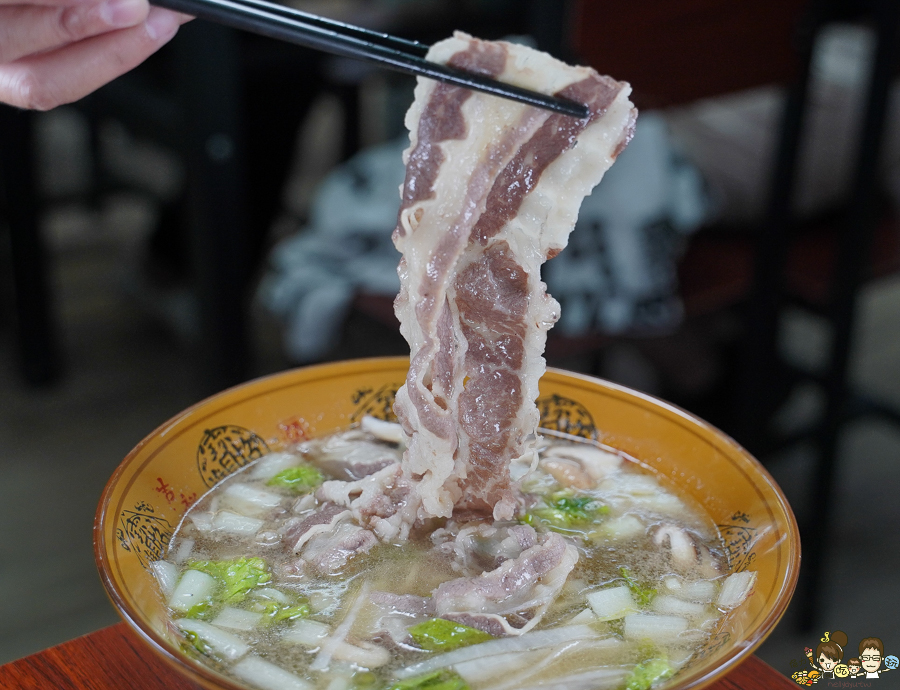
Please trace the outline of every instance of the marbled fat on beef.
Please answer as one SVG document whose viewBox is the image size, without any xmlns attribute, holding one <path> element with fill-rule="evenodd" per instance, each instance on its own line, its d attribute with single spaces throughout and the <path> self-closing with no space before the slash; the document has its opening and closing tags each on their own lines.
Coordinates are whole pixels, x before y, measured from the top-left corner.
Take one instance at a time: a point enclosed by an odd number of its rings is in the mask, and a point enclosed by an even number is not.
<svg viewBox="0 0 900 690">
<path fill-rule="evenodd" d="M 350 517 L 350 511 L 333 503 L 324 503 L 321 507 L 310 514 L 301 518 L 294 518 L 295 522 L 285 527 L 282 540 L 285 546 L 292 552 L 299 552 L 310 539 L 318 534 L 331 532 L 340 521 Z"/>
<path fill-rule="evenodd" d="M 421 79 L 407 119 L 411 144 L 405 155 L 407 172 L 394 242 L 403 255 L 398 270 L 402 286 L 394 307 L 411 350 L 411 364 L 405 384 L 398 393 L 395 408 L 408 439 L 403 471 L 413 480 L 420 503 L 419 518 L 451 515 L 455 509 L 488 513 L 496 519 L 512 519 L 519 507 L 519 493 L 509 474 L 509 462 L 526 454 L 540 418 L 534 402 L 545 365 L 542 355 L 548 330 L 559 317 L 559 304 L 546 293 L 539 266 L 564 248 L 583 200 L 631 138 L 636 112 L 628 99 L 631 87 L 583 67 L 570 67 L 542 53 L 518 45 L 484 42 L 459 33 L 431 48 L 429 58 L 588 105 L 591 116 L 582 120 Z"/>
</svg>

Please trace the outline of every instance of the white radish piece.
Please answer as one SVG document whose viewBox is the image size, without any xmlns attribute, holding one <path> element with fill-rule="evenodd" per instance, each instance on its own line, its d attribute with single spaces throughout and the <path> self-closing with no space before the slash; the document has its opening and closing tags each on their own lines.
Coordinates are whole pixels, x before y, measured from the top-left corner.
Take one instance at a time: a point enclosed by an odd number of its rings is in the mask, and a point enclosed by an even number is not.
<svg viewBox="0 0 900 690">
<path fill-rule="evenodd" d="M 313 686 L 303 679 L 259 657 L 251 655 L 232 666 L 232 672 L 237 676 L 251 685 L 263 690 L 312 690 Z"/>
<path fill-rule="evenodd" d="M 302 461 L 302 457 L 296 454 L 285 452 L 274 452 L 266 455 L 257 462 L 250 471 L 249 476 L 250 479 L 257 479 L 268 480 L 284 470 L 299 465 Z"/>
<path fill-rule="evenodd" d="M 629 588 L 623 585 L 594 592 L 587 595 L 587 601 L 599 621 L 607 621 L 622 618 L 629 614 L 637 612 L 639 608 L 636 604 Z"/>
<path fill-rule="evenodd" d="M 405 442 L 401 424 L 384 421 L 371 416 L 364 416 L 361 421 L 361 428 L 365 431 L 371 434 L 380 440 L 400 445 Z"/>
<path fill-rule="evenodd" d="M 637 517 L 631 514 L 627 514 L 622 516 L 608 520 L 602 524 L 598 531 L 602 535 L 613 541 L 626 541 L 637 537 L 645 533 L 646 529 L 641 520 Z"/>
<path fill-rule="evenodd" d="M 598 621 L 597 617 L 591 608 L 586 608 L 565 623 L 568 625 L 588 625 Z"/>
<path fill-rule="evenodd" d="M 216 581 L 212 576 L 200 571 L 190 569 L 185 571 L 169 598 L 168 604 L 173 610 L 185 613 L 197 605 L 209 599 L 215 590 L 216 586 Z"/>
<path fill-rule="evenodd" d="M 213 519 L 212 526 L 214 531 L 242 537 L 254 536 L 260 530 L 264 524 L 263 520 L 242 515 L 229 511 L 224 510 L 218 512 Z"/>
<path fill-rule="evenodd" d="M 264 614 L 234 607 L 230 607 L 226 606 L 211 623 L 216 626 L 220 627 L 246 631 L 252 630 L 258 626 L 262 620 Z"/>
<path fill-rule="evenodd" d="M 283 604 L 290 604 L 291 600 L 287 595 L 279 590 L 272 588 L 259 588 L 251 591 L 250 596 L 274 601 Z"/>
<path fill-rule="evenodd" d="M 668 577 L 664 579 L 663 583 L 666 589 L 671 592 L 675 594 L 679 594 L 684 586 L 682 582 L 676 577 Z"/>
<path fill-rule="evenodd" d="M 202 533 L 210 533 L 213 529 L 213 522 L 214 514 L 210 511 L 199 512 L 195 511 L 191 511 L 188 516 L 194 525 L 196 529 Z"/>
<path fill-rule="evenodd" d="M 682 616 L 688 618 L 693 618 L 701 616 L 707 611 L 707 606 L 699 603 L 686 601 L 670 595 L 661 594 L 653 598 L 651 605 L 652 610 L 658 613 L 670 615 Z"/>
<path fill-rule="evenodd" d="M 632 498 L 636 498 L 654 495 L 661 490 L 659 484 L 655 478 L 649 475 L 631 474 L 626 473 L 605 480 L 600 484 L 600 488 L 606 491 L 610 491 L 618 495 L 625 495 Z"/>
<path fill-rule="evenodd" d="M 378 668 L 389 663 L 391 656 L 388 650 L 376 644 L 368 642 L 362 642 L 358 644 L 353 644 L 346 642 L 342 642 L 334 649 L 333 658 L 343 660 L 368 669 Z"/>
<path fill-rule="evenodd" d="M 238 659 L 249 651 L 249 645 L 235 635 L 203 621 L 192 619 L 179 619 L 174 622 L 181 630 L 195 634 L 204 643 L 208 646 L 215 655 L 231 661 Z"/>
<path fill-rule="evenodd" d="M 301 514 L 316 508 L 317 502 L 314 493 L 308 493 L 297 499 L 291 509 L 294 514 Z"/>
<path fill-rule="evenodd" d="M 282 634 L 281 640 L 285 642 L 303 645 L 309 647 L 316 647 L 320 646 L 323 640 L 328 637 L 332 629 L 326 624 L 318 621 L 307 619 L 298 620 Z"/>
<path fill-rule="evenodd" d="M 156 578 L 164 597 L 168 599 L 176 587 L 179 577 L 178 569 L 176 565 L 164 560 L 161 560 L 150 563 L 150 568 Z"/>
<path fill-rule="evenodd" d="M 280 494 L 255 487 L 245 483 L 229 483 L 221 494 L 224 506 L 230 508 L 240 514 L 251 517 L 261 517 L 281 504 L 283 498 Z"/>
<path fill-rule="evenodd" d="M 689 514 L 685 504 L 677 495 L 663 491 L 659 492 L 651 496 L 644 497 L 639 500 L 639 504 L 642 509 L 675 519 L 682 519 Z"/>
<path fill-rule="evenodd" d="M 671 590 L 674 595 L 684 600 L 702 603 L 710 603 L 716 598 L 717 586 L 715 582 L 711 580 L 697 580 L 692 582 L 680 583 L 680 587 L 676 590 Z"/>
<path fill-rule="evenodd" d="M 187 561 L 190 556 L 196 541 L 193 539 L 184 539 L 179 545 L 175 553 L 171 557 L 172 562 L 176 564 L 181 564 Z M 210 517 L 210 528 L 211 526 L 211 515 Z"/>
<path fill-rule="evenodd" d="M 667 615 L 639 613 L 629 615 L 624 618 L 624 635 L 626 639 L 635 640 L 647 639 L 654 642 L 663 644 L 671 641 L 688 628 L 688 620 L 682 617 Z"/>
<path fill-rule="evenodd" d="M 729 609 L 737 607 L 747 599 L 752 591 L 755 584 L 757 575 L 756 572 L 744 571 L 745 572 L 735 573 L 726 578 L 715 604 L 721 609 Z"/>
</svg>

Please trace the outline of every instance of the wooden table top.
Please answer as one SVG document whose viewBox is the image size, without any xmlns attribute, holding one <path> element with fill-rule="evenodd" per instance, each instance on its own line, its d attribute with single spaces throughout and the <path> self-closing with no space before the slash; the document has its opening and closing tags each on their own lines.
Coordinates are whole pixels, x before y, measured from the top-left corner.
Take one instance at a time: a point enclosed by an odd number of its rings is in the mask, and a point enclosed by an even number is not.
<svg viewBox="0 0 900 690">
<path fill-rule="evenodd" d="M 52 688 L 59 690 L 198 690 L 198 686 L 182 677 L 159 658 L 122 622 L 0 667 L 0 687 L 4 690 L 45 690 Z M 796 687 L 790 679 L 754 656 L 748 659 L 725 678 L 709 686 L 709 690 L 789 690 Z"/>
</svg>

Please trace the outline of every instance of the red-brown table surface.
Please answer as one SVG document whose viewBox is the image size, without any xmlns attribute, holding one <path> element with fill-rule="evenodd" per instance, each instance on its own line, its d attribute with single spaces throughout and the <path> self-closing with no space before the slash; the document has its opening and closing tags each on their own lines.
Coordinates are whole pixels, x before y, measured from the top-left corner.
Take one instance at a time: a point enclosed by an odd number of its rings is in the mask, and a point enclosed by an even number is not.
<svg viewBox="0 0 900 690">
<path fill-rule="evenodd" d="M 123 622 L 51 648 L 0 667 L 0 688 L 6 689 L 113 690 L 198 690 L 198 686 L 180 676 L 145 646 Z M 796 686 L 788 678 L 755 657 L 751 657 L 725 678 L 709 686 L 709 690 L 789 690 Z"/>
</svg>

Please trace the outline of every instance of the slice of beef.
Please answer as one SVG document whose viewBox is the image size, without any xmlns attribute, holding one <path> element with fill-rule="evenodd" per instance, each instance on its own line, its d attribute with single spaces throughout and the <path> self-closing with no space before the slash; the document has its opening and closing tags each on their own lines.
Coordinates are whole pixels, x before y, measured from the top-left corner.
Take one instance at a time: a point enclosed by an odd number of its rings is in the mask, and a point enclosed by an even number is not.
<svg viewBox="0 0 900 690">
<path fill-rule="evenodd" d="M 477 627 L 492 633 L 499 625 L 505 634 L 521 634 L 532 628 L 540 621 L 549 605 L 557 596 L 578 559 L 577 549 L 554 532 L 543 536 L 537 544 L 525 550 L 516 558 L 505 561 L 498 568 L 475 577 L 463 577 L 440 584 L 433 592 L 434 609 L 439 616 L 456 620 L 457 614 L 467 614 Z M 520 625 L 522 616 L 528 619 L 524 625 Z"/>
<path fill-rule="evenodd" d="M 397 613 L 411 617 L 432 616 L 434 612 L 434 605 L 431 598 L 405 594 L 397 594 L 380 591 L 370 593 L 370 601 L 387 613 Z"/>
<path fill-rule="evenodd" d="M 378 540 L 372 532 L 348 521 L 337 525 L 330 533 L 317 535 L 310 539 L 302 551 L 300 560 L 318 574 L 338 574 L 343 567 L 355 556 L 366 553 L 377 544 Z"/>
<path fill-rule="evenodd" d="M 411 350 L 411 362 L 405 385 L 398 392 L 394 409 L 409 439 L 403 466 L 422 502 L 419 518 L 450 517 L 457 508 L 478 511 L 509 520 L 522 508 L 522 497 L 510 475 L 509 463 L 529 452 L 539 419 L 535 401 L 538 381 L 545 367 L 542 356 L 547 331 L 559 317 L 559 305 L 546 293 L 539 266 L 565 247 L 583 198 L 594 187 L 631 137 L 636 113 L 628 99 L 630 87 L 587 68 L 570 66 L 524 46 L 480 41 L 460 33 L 431 47 L 429 60 L 455 64 L 587 105 L 590 115 L 580 120 L 420 79 L 406 122 L 411 130 L 401 208 L 393 239 L 402 256 L 398 270 L 402 286 L 394 307 Z"/>
<path fill-rule="evenodd" d="M 283 535 L 282 540 L 286 548 L 293 552 L 299 552 L 307 541 L 317 534 L 331 532 L 337 523 L 348 518 L 351 514 L 346 508 L 333 503 L 326 502 L 313 513 L 288 526 Z"/>
</svg>

